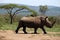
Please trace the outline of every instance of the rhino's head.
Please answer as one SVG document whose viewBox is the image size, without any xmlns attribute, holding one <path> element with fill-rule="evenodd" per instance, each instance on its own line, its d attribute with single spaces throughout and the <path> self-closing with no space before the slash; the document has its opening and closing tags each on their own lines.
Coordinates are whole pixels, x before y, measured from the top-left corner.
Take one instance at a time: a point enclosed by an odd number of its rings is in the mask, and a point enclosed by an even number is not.
<svg viewBox="0 0 60 40">
<path fill-rule="evenodd" d="M 51 22 L 51 20 L 50 22 L 48 17 L 46 17 L 45 20 L 45 26 L 49 28 L 52 28 L 56 21 Z"/>
</svg>

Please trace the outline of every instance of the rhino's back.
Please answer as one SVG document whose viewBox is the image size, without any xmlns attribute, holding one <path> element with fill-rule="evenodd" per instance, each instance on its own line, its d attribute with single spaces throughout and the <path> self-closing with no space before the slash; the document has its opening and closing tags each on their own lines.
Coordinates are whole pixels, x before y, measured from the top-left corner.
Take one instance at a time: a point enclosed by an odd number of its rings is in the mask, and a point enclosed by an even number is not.
<svg viewBox="0 0 60 40">
<path fill-rule="evenodd" d="M 30 22 L 39 23 L 42 21 L 37 17 L 24 17 L 20 19 L 23 21 Z"/>
</svg>

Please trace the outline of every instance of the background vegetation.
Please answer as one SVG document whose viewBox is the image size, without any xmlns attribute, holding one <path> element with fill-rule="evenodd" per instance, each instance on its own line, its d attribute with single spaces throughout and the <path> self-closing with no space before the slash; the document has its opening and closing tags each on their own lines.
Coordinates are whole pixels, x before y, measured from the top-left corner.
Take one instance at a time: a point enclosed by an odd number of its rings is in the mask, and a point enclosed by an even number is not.
<svg viewBox="0 0 60 40">
<path fill-rule="evenodd" d="M 10 24 L 10 22 L 9 15 L 7 14 L 2 14 L 4 15 L 0 14 L 0 30 L 16 30 L 17 26 L 18 26 L 18 22 L 22 16 L 18 15 L 15 16 L 13 20 L 13 24 Z M 60 19 L 58 17 L 54 16 L 51 16 L 49 17 L 50 21 L 54 20 L 56 20 L 56 22 L 53 28 L 49 29 L 50 28 L 45 27 L 47 31 L 56 32 L 60 32 Z M 32 31 L 34 29 L 28 28 L 27 27 L 27 31 Z M 41 29 L 38 29 L 38 32 L 41 32 Z M 52 19 L 53 20 L 51 20 L 51 19 Z M 21 30 L 21 29 L 20 28 L 20 30 Z"/>
<path fill-rule="evenodd" d="M 16 30 L 18 24 L 18 22 L 22 16 L 23 17 L 23 16 L 19 15 L 14 12 L 14 13 L 9 11 L 9 12 L 7 11 L 8 13 L 5 14 L 0 14 L 0 30 Z M 60 32 L 60 17 L 59 16 L 49 16 L 49 19 L 50 21 L 56 20 L 56 22 L 53 28 L 50 29 L 45 27 L 47 31 L 51 31 L 51 32 Z M 7 9 L 10 10 L 11 9 L 11 7 L 14 7 L 15 6 L 15 7 L 18 7 L 19 8 L 18 11 L 20 10 L 21 8 L 29 10 L 31 12 L 32 12 L 31 15 L 27 15 L 27 16 L 37 16 L 37 12 L 34 11 L 35 11 L 29 8 L 27 6 L 18 6 L 13 4 L 13 5 L 12 4 L 6 5 L 0 7 L 1 8 L 5 9 L 6 11 Z M 44 6 L 41 6 L 41 8 L 40 8 L 41 10 L 40 10 L 45 15 L 46 10 L 47 11 L 48 8 L 45 9 L 46 8 L 42 9 L 42 7 L 44 7 Z M 11 23 L 11 16 L 13 16 L 13 20 L 12 19 L 13 23 L 12 24 L 10 24 Z M 32 31 L 33 29 L 27 28 L 27 31 Z M 41 32 L 41 29 L 38 29 L 38 32 Z M 45 7 L 47 7 L 46 5 Z M 12 11 L 12 10 L 11 10 Z M 17 10 L 16 10 L 17 11 Z M 9 12 L 10 12 L 10 13 Z M 14 16 L 13 15 L 14 15 Z M 20 29 L 21 30 L 21 29 Z"/>
</svg>

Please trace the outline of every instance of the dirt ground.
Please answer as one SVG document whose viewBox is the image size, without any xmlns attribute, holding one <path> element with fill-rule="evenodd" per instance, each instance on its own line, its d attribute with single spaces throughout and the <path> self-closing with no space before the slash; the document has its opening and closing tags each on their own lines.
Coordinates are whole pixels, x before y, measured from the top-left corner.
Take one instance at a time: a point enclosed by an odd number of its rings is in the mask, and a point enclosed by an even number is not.
<svg viewBox="0 0 60 40">
<path fill-rule="evenodd" d="M 22 31 L 19 31 L 19 33 L 17 34 L 14 31 L 11 30 L 0 30 L 0 40 L 60 40 L 60 36 L 55 36 L 50 34 L 56 34 L 56 32 L 48 32 L 48 34 L 39 33 L 39 34 L 32 34 L 32 33 L 24 34 Z M 60 33 L 59 33 L 60 34 Z M 48 34 L 49 34 L 49 35 Z"/>
</svg>

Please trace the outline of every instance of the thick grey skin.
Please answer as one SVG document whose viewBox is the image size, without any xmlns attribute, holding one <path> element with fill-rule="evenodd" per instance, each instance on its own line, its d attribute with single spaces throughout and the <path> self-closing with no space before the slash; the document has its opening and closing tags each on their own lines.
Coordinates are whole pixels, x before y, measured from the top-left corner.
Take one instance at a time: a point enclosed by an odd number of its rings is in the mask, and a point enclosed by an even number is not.
<svg viewBox="0 0 60 40">
<path fill-rule="evenodd" d="M 55 22 L 52 23 L 50 24 L 46 22 L 46 20 L 48 17 L 43 17 L 41 16 L 41 17 L 36 17 L 36 18 L 34 17 L 31 18 L 32 20 L 30 21 L 28 16 L 28 19 L 25 18 L 24 20 L 22 17 L 21 20 L 19 22 L 18 26 L 15 32 L 18 33 L 18 31 L 21 27 L 23 27 L 23 32 L 27 34 L 27 32 L 26 32 L 26 27 L 28 27 L 28 28 L 34 28 L 34 33 L 36 34 L 37 33 L 37 30 L 38 28 L 41 28 L 44 33 L 44 34 L 47 34 L 47 32 L 45 31 L 44 26 L 46 25 L 46 26 L 48 26 L 49 28 L 52 28 L 53 25 L 54 25 Z M 35 18 L 35 19 L 34 19 Z M 47 25 L 46 24 L 47 24 Z"/>
</svg>

